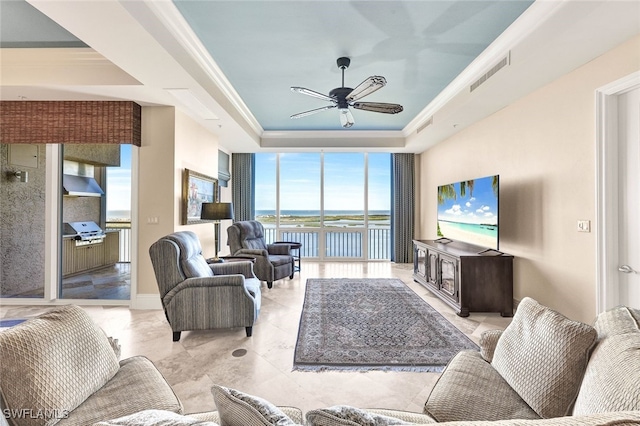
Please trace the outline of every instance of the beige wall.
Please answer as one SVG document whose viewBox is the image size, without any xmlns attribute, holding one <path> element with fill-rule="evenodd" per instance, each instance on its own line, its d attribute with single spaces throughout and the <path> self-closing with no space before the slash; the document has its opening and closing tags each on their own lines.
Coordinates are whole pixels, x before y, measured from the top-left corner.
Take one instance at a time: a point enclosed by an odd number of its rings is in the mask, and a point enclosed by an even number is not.
<svg viewBox="0 0 640 426">
<path fill-rule="evenodd" d="M 180 219 L 182 188 L 182 173 L 185 168 L 217 178 L 217 160 L 218 142 L 217 137 L 198 124 L 189 117 L 171 107 L 144 107 L 142 115 L 142 146 L 139 151 L 138 220 L 139 225 L 138 238 L 138 295 L 158 293 L 156 282 L 148 251 L 150 246 L 159 238 L 172 232 L 182 230 L 190 230 L 198 234 L 203 246 L 205 256 L 213 256 L 213 224 L 180 225 Z M 148 224 L 149 217 L 158 217 L 158 224 Z"/>
<path fill-rule="evenodd" d="M 435 238 L 436 222 L 436 191 L 438 185 L 494 174 L 500 174 L 500 249 L 515 256 L 514 269 L 514 297 L 519 300 L 528 295 L 576 320 L 592 322 L 595 316 L 596 239 L 595 228 L 595 89 L 640 69 L 640 35 L 617 48 L 549 84 L 421 154 L 418 159 L 419 183 L 418 238 Z M 591 233 L 577 233 L 577 219 L 591 220 Z"/>
<path fill-rule="evenodd" d="M 216 136 L 206 129 L 193 121 L 190 117 L 178 112 L 176 116 L 176 141 L 174 190 L 175 198 L 174 211 L 176 219 L 176 231 L 189 230 L 197 234 L 202 245 L 204 257 L 214 257 L 214 225 L 210 223 L 189 225 L 180 225 L 180 218 L 182 194 L 182 178 L 184 168 L 215 178 L 218 176 L 218 140 Z"/>
<path fill-rule="evenodd" d="M 158 290 L 148 251 L 151 244 L 164 235 L 173 232 L 175 221 L 173 203 L 174 197 L 172 191 L 174 184 L 174 177 L 173 173 L 175 160 L 174 144 L 175 124 L 175 109 L 171 107 L 143 107 L 142 116 L 142 145 L 139 151 L 138 217 L 138 267 L 137 294 L 157 294 Z M 148 223 L 149 217 L 158 217 L 158 224 L 152 224 Z M 137 295 L 131 295 L 134 300 Z"/>
</svg>

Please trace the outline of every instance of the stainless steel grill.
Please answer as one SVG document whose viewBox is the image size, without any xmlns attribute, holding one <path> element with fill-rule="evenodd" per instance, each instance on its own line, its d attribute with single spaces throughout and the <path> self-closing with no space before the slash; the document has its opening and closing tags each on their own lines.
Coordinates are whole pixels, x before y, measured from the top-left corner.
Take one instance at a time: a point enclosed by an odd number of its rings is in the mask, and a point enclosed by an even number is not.
<svg viewBox="0 0 640 426">
<path fill-rule="evenodd" d="M 102 243 L 105 237 L 104 231 L 94 222 L 90 221 L 84 222 L 74 222 L 64 223 L 63 235 L 67 236 L 71 236 L 74 238 L 76 246 L 81 246 L 85 245 L 98 244 Z"/>
</svg>

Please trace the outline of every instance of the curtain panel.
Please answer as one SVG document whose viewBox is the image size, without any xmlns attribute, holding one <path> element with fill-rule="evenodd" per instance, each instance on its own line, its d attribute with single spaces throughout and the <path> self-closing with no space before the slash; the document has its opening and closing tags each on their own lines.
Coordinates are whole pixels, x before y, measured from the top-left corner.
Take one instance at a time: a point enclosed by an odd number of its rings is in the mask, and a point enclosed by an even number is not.
<svg viewBox="0 0 640 426">
<path fill-rule="evenodd" d="M 232 169 L 231 173 L 232 179 L 232 199 L 235 221 L 240 221 L 253 220 L 255 217 L 255 209 L 254 205 L 255 195 L 255 154 L 251 153 L 232 153 Z"/>
<path fill-rule="evenodd" d="M 415 206 L 415 169 L 414 154 L 410 153 L 395 153 L 391 155 L 392 179 L 392 185 L 391 192 L 392 200 L 391 223 L 392 233 L 391 240 L 391 260 L 397 263 L 413 263 L 413 248 L 414 228 L 415 220 L 414 216 Z"/>
</svg>

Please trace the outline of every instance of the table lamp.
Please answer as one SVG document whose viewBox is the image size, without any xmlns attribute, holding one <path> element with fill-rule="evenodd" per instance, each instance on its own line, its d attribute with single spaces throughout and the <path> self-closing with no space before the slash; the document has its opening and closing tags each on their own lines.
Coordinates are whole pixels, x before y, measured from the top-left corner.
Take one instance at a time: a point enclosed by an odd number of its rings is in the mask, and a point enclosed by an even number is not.
<svg viewBox="0 0 640 426">
<path fill-rule="evenodd" d="M 234 219 L 233 208 L 232 203 L 224 203 L 202 203 L 201 214 L 201 220 L 210 221 L 214 221 L 215 236 L 215 255 L 214 259 L 218 261 L 219 243 L 219 226 L 221 220 Z"/>
</svg>

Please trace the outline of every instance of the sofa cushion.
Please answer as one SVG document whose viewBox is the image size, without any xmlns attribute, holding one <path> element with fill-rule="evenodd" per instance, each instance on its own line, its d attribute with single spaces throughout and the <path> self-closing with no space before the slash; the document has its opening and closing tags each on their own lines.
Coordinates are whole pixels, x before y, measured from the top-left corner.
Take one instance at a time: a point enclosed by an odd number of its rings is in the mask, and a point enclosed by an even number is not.
<svg viewBox="0 0 640 426">
<path fill-rule="evenodd" d="M 573 415 L 582 415 L 603 412 L 617 411 L 640 410 L 640 333 L 631 333 L 627 334 L 611 336 L 598 344 L 593 353 L 587 367 L 574 408 Z"/>
<path fill-rule="evenodd" d="M 279 409 L 290 418 L 297 424 L 301 425 L 305 422 L 302 413 L 302 412 L 299 408 L 288 406 L 278 406 L 277 408 Z M 203 421 L 208 421 L 216 423 L 221 423 L 219 411 L 207 411 L 209 412 L 191 413 L 187 416 Z"/>
<path fill-rule="evenodd" d="M 263 225 L 259 222 L 254 220 L 248 221 L 240 221 L 233 224 L 240 230 L 239 235 L 242 246 L 245 249 L 256 249 L 267 250 L 267 246 L 265 242 Z"/>
<path fill-rule="evenodd" d="M 289 255 L 269 255 L 268 257 L 269 261 L 272 265 L 276 267 L 284 265 L 288 265 L 292 263 L 292 257 Z"/>
<path fill-rule="evenodd" d="M 555 311 L 539 304 L 528 296 L 521 301 L 510 325 L 504 330 L 497 343 L 492 361 L 492 365 L 506 381 L 535 412 L 543 418 L 558 417 L 568 414 L 577 394 L 587 363 L 590 351 L 597 337 L 596 330 L 590 326 L 567 318 Z"/>
<path fill-rule="evenodd" d="M 91 426 L 219 426 L 217 423 L 199 420 L 195 418 L 174 413 L 169 411 L 159 410 L 145 410 L 133 414 L 115 419 L 95 423 Z"/>
<path fill-rule="evenodd" d="M 206 261 L 202 253 L 202 248 L 199 240 L 196 234 L 191 231 L 181 231 L 166 236 L 165 238 L 175 243 L 179 247 L 180 258 L 179 260 L 184 274 L 188 278 L 214 276 L 213 271 Z"/>
<path fill-rule="evenodd" d="M 619 306 L 598 315 L 594 324 L 595 329 L 598 333 L 598 337 L 600 340 L 611 336 L 630 333 L 640 333 L 639 320 L 640 322 L 640 311 L 623 306 Z"/>
<path fill-rule="evenodd" d="M 490 421 L 504 419 L 536 419 L 540 418 L 509 385 L 491 365 L 483 359 L 482 355 L 476 351 L 461 351 L 451 360 L 433 388 L 424 406 L 424 412 L 439 422 L 483 420 Z"/>
<path fill-rule="evenodd" d="M 14 419 L 16 425 L 52 425 L 57 423 L 95 392 L 105 385 L 119 370 L 117 358 L 106 336 L 85 311 L 73 304 L 54 309 L 0 333 L 0 383 L 3 399 L 9 409 L 22 409 L 45 414 L 24 416 Z"/>
<path fill-rule="evenodd" d="M 142 356 L 136 356 L 121 360 L 119 372 L 105 385 L 69 414 L 68 418 L 61 420 L 58 426 L 81 426 L 88 425 L 101 420 L 117 418 L 135 413 L 139 411 L 153 409 L 182 413 L 182 404 L 162 375 L 150 360 Z"/>
<path fill-rule="evenodd" d="M 246 394 L 237 390 L 215 385 L 212 389 L 215 403 L 220 415 L 221 423 L 225 426 L 264 426 L 275 425 L 280 426 L 297 425 L 294 421 L 281 410 L 277 407 L 269 402 L 259 397 Z"/>
<path fill-rule="evenodd" d="M 338 405 L 321 409 L 312 410 L 306 413 L 307 426 L 375 426 L 398 425 L 405 425 L 414 424 L 392 417 L 371 413 L 365 410 L 345 405 Z"/>
<path fill-rule="evenodd" d="M 398 419 L 408 422 L 411 424 L 435 424 L 436 420 L 429 416 L 425 414 L 413 412 L 399 410 L 393 409 L 374 409 L 368 408 L 365 410 L 369 413 L 388 417 L 392 417 Z"/>
</svg>

